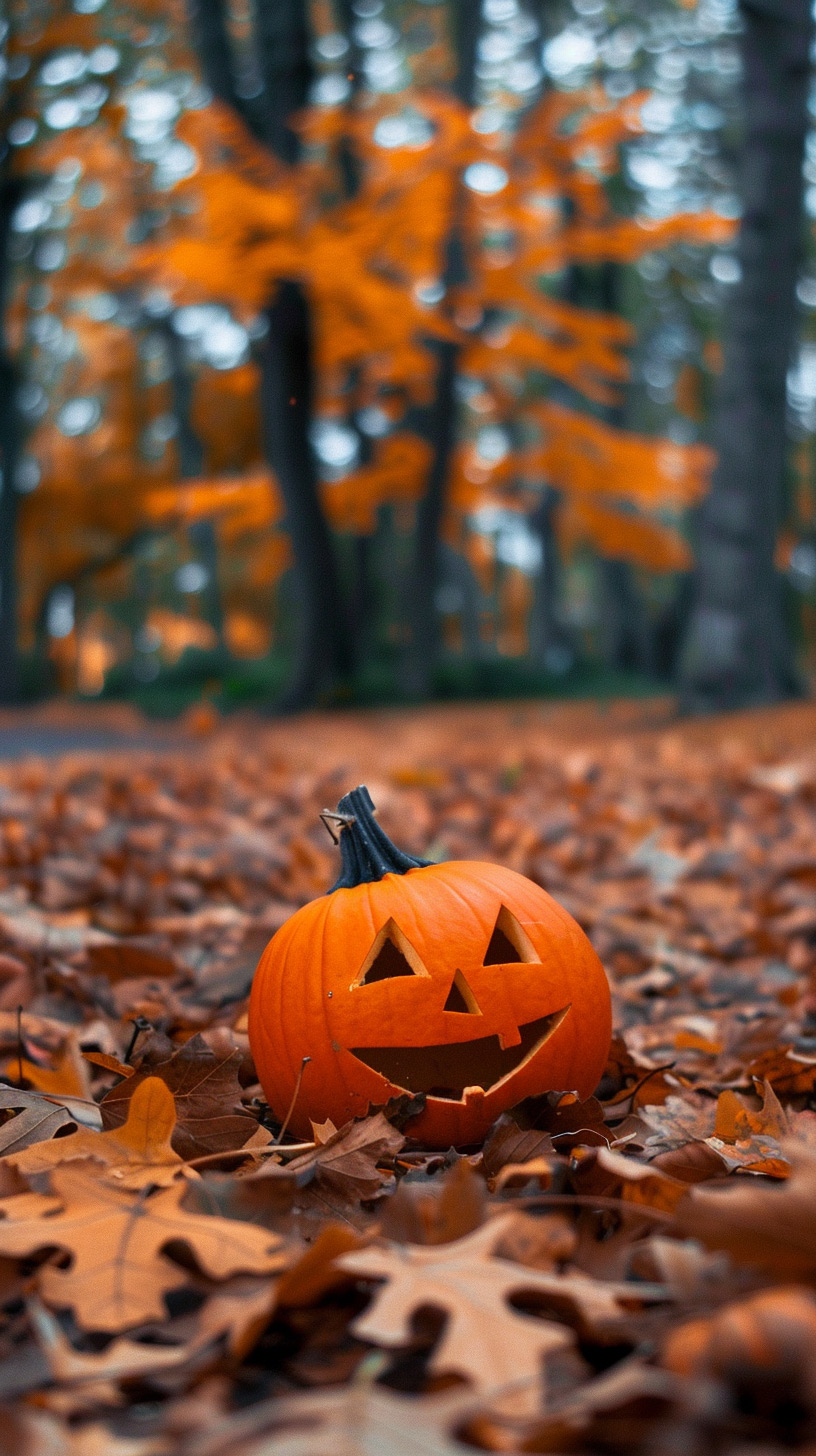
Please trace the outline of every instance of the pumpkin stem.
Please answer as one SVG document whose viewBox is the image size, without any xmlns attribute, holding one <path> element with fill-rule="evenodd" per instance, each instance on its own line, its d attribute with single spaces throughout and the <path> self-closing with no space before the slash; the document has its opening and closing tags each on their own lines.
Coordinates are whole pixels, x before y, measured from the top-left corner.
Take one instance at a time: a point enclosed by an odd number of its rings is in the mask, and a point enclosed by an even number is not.
<svg viewBox="0 0 816 1456">
<path fill-rule="evenodd" d="M 353 888 L 362 884 L 379 880 L 389 873 L 402 874 L 413 868 L 427 867 L 431 862 L 410 856 L 396 847 L 374 819 L 374 806 L 367 788 L 363 784 L 343 796 L 339 802 L 336 815 L 326 813 L 326 818 L 340 825 L 339 838 L 342 861 L 341 875 L 328 893 L 340 888 Z"/>
</svg>

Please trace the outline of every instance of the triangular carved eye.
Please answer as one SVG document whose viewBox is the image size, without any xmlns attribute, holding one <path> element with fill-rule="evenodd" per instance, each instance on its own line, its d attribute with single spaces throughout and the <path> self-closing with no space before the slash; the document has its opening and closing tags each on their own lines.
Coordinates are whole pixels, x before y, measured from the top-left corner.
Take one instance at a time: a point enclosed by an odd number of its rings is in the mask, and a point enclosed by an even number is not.
<svg viewBox="0 0 816 1456">
<path fill-rule="evenodd" d="M 460 1013 L 482 1014 L 471 989 L 460 970 L 457 970 L 446 1001 L 443 1010 Z"/>
<path fill-rule="evenodd" d="M 514 915 L 503 905 L 499 912 L 484 958 L 483 965 L 490 965 L 520 963 L 536 963 L 539 959 L 531 942 Z"/>
<path fill-rule="evenodd" d="M 378 934 L 351 988 L 394 978 L 417 975 L 424 976 L 428 975 L 415 951 L 393 920 L 389 920 Z"/>
</svg>

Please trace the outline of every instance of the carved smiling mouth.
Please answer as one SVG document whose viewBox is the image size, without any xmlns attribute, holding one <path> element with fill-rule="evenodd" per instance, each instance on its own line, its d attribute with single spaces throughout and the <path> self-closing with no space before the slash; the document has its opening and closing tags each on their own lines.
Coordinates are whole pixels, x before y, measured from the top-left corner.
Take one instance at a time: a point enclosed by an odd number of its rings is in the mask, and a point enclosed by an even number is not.
<svg viewBox="0 0 816 1456">
<path fill-rule="evenodd" d="M 414 1093 L 423 1092 L 434 1098 L 460 1101 L 466 1088 L 480 1087 L 487 1093 L 532 1058 L 559 1027 L 570 1009 L 569 1004 L 560 1010 L 519 1026 L 520 1044 L 502 1049 L 498 1034 L 458 1043 L 419 1047 L 389 1047 L 351 1048 L 352 1054 L 394 1085 Z"/>
</svg>

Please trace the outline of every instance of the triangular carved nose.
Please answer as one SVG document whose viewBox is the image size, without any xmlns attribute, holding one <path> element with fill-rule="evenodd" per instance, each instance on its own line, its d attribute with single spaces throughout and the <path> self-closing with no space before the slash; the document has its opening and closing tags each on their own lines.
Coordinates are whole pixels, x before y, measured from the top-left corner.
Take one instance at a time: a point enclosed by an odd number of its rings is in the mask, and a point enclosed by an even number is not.
<svg viewBox="0 0 816 1456">
<path fill-rule="evenodd" d="M 461 971 L 457 970 L 443 1009 L 447 1011 L 472 1014 L 481 1014 L 474 995 Z"/>
</svg>

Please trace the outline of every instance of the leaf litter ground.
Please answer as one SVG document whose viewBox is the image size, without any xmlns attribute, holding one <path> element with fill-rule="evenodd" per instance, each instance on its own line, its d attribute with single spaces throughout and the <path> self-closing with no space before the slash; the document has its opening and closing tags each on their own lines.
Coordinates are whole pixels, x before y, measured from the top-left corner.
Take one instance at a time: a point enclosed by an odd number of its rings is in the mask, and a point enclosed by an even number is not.
<svg viewBox="0 0 816 1456">
<path fill-rule="evenodd" d="M 816 709 L 807 706 L 688 726 L 660 722 L 663 705 L 616 705 L 607 710 L 526 705 L 308 717 L 288 724 L 190 722 L 161 743 L 7 763 L 0 773 L 0 1451 L 31 1456 L 285 1456 L 410 1456 L 479 1450 L 608 1453 L 816 1453 Z M 588 1102 L 558 1088 L 503 1115 L 482 1146 L 432 1153 L 412 1139 L 410 1098 L 343 1128 L 321 1124 L 305 1144 L 281 1135 L 257 1083 L 246 1036 L 246 994 L 261 947 L 293 909 L 332 883 L 335 854 L 317 815 L 365 777 L 388 832 L 413 852 L 498 860 L 544 884 L 589 931 L 611 979 L 616 1031 L 604 1079 Z"/>
</svg>

